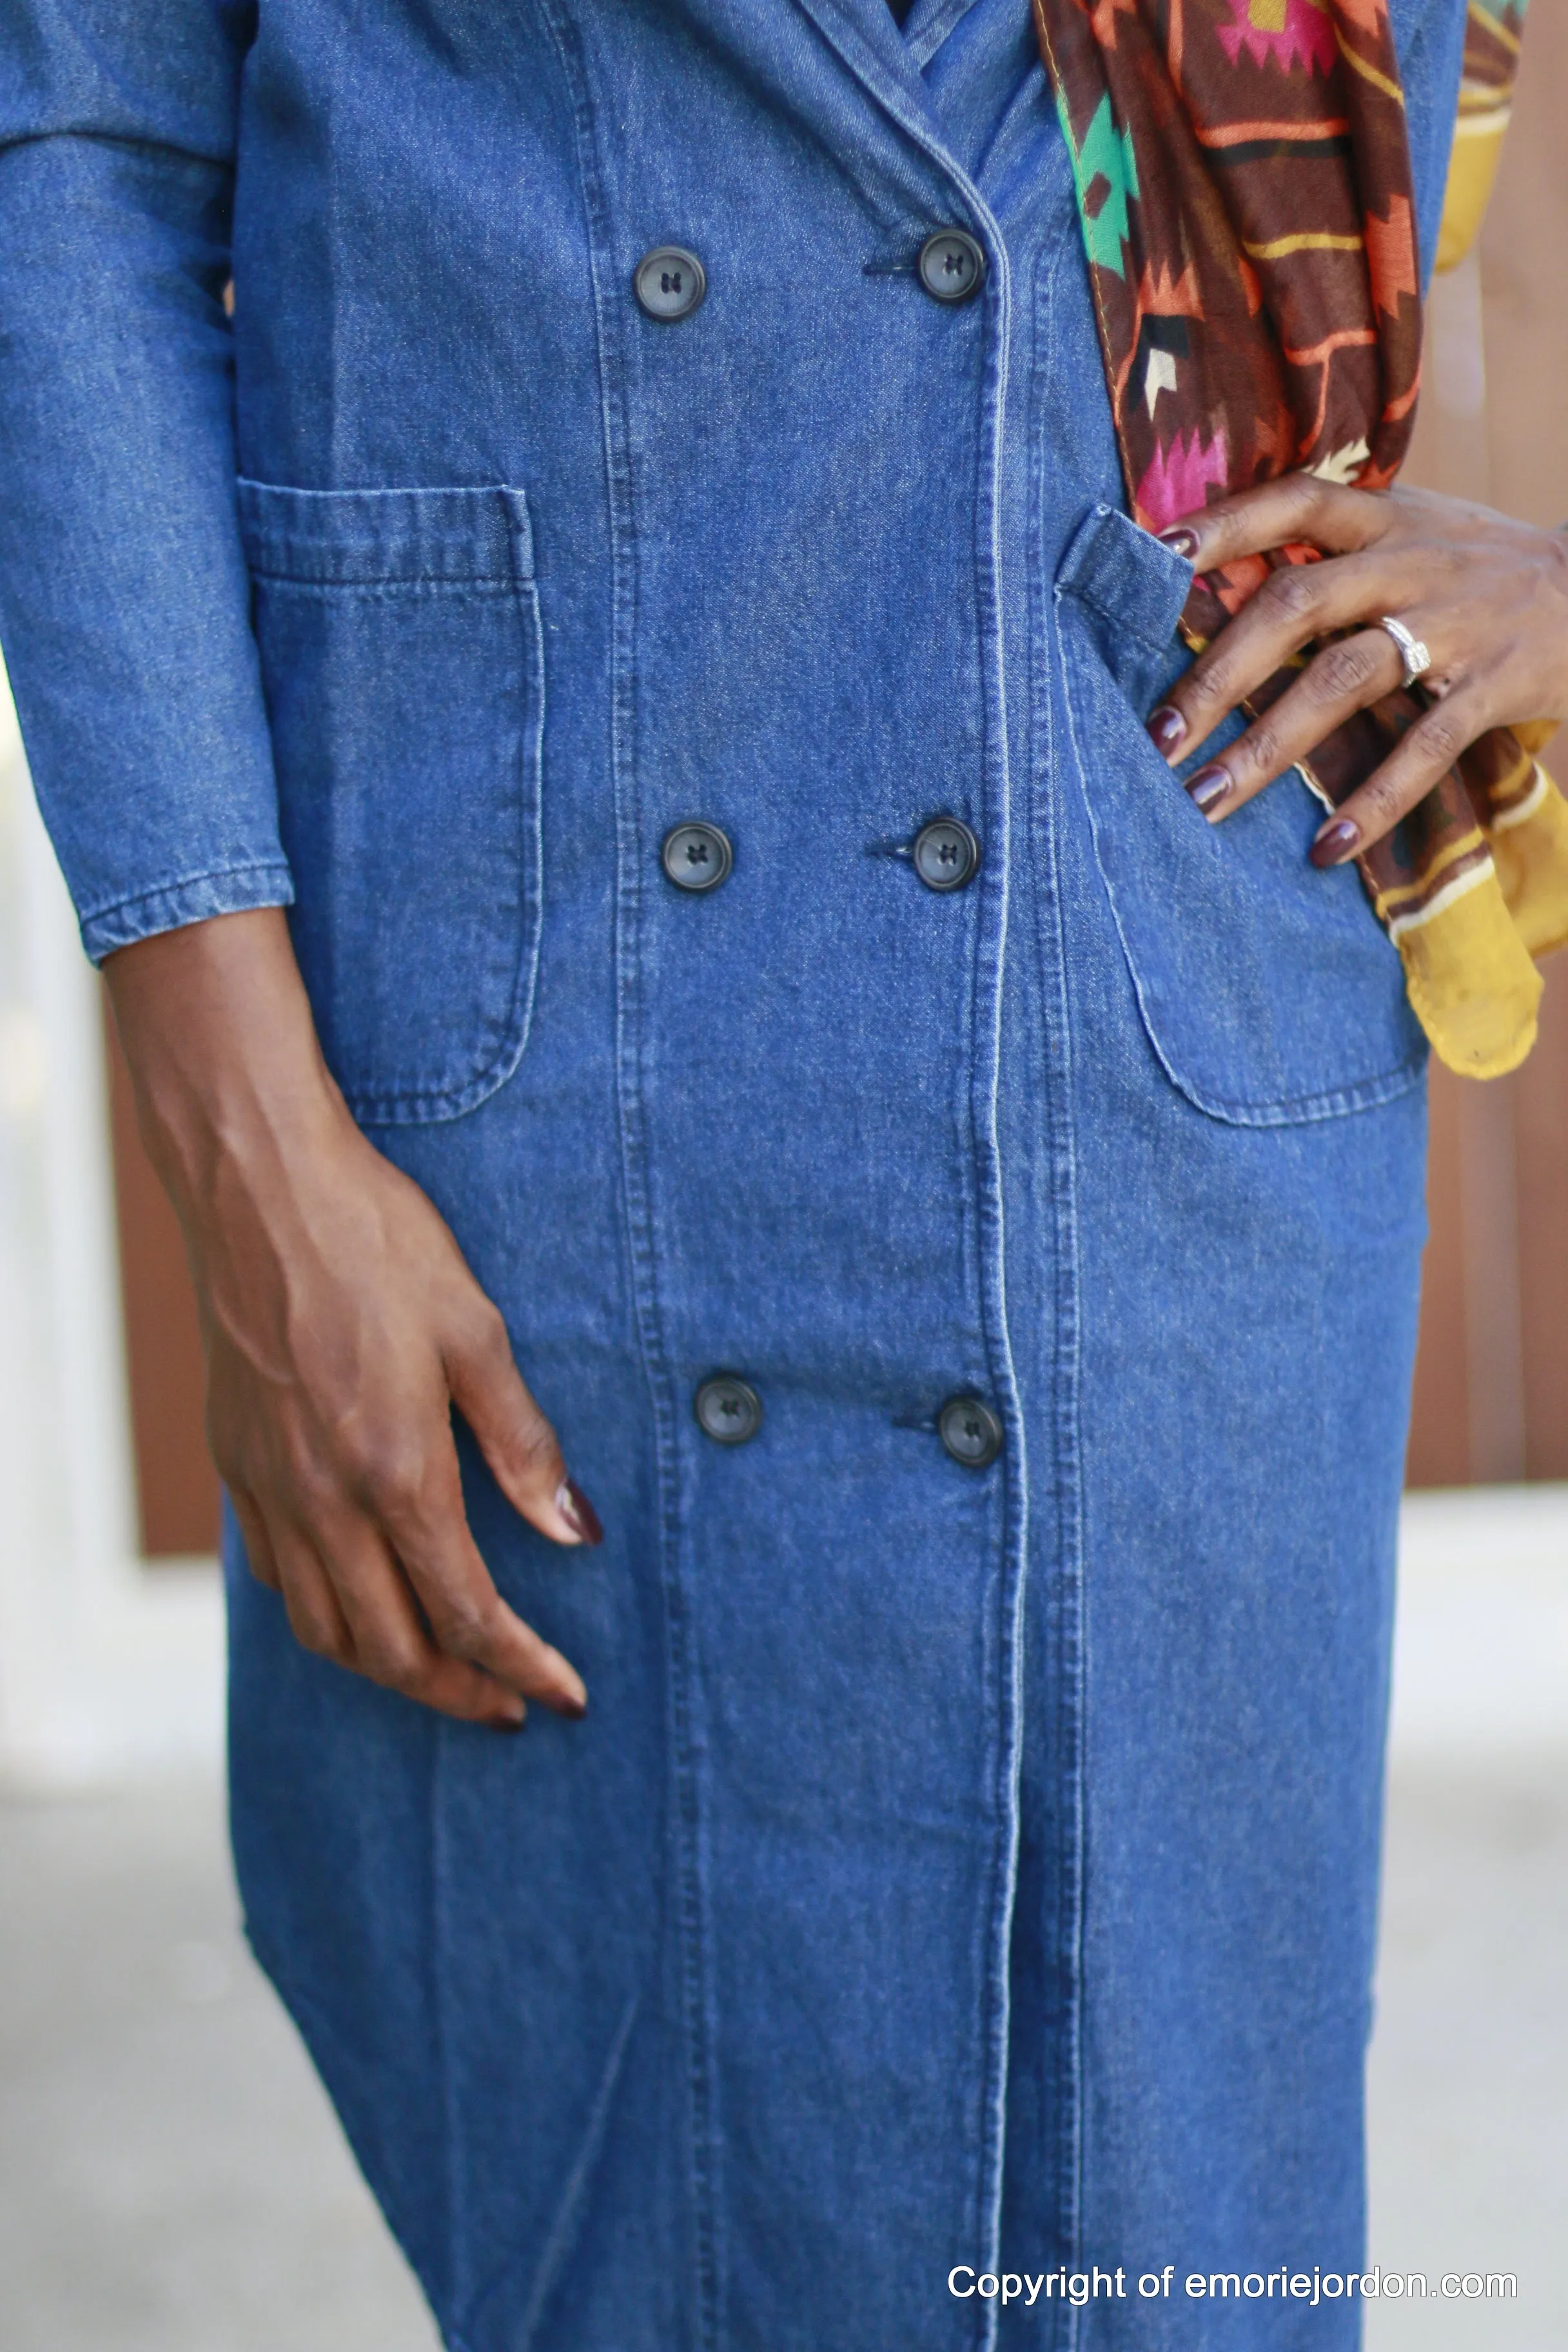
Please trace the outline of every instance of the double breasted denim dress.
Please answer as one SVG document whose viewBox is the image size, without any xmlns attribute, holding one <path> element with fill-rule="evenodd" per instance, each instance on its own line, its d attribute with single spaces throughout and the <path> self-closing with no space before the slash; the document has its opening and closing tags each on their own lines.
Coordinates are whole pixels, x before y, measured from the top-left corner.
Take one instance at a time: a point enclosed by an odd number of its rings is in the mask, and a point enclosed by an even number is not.
<svg viewBox="0 0 1568 2352">
<path fill-rule="evenodd" d="M 507 1598 L 584 1670 L 592 1712 L 506 1741 L 433 1717 L 304 1654 L 231 1550 L 233 1829 L 247 1921 L 453 2347 L 476 2352 L 921 2352 L 1006 2341 L 1058 2348 L 1350 2345 L 1356 2302 L 1293 2297 L 1278 2276 L 1361 2264 L 1361 2081 L 1369 2009 L 1394 1535 L 1422 1239 L 1423 1055 L 1392 952 L 1351 873 L 1308 868 L 1315 806 L 1289 779 L 1212 832 L 1146 742 L 1141 719 L 1173 669 L 1187 567 L 1124 516 L 1068 163 L 1022 1 L 833 0 L 16 0 L 0 25 L 0 621 L 39 789 L 95 957 L 162 927 L 285 900 L 328 1058 L 361 1122 L 448 1216 L 609 1531 L 601 1551 L 565 1557 L 520 1524 L 467 1450 L 474 1528 Z M 1429 252 L 1463 31 L 1460 0 L 1394 0 Z M 1184 2294 L 1209 2272 L 1258 2275 L 1253 2299 Z M 1031 2276 L 1035 2299 L 969 2291 L 998 2270 Z"/>
</svg>

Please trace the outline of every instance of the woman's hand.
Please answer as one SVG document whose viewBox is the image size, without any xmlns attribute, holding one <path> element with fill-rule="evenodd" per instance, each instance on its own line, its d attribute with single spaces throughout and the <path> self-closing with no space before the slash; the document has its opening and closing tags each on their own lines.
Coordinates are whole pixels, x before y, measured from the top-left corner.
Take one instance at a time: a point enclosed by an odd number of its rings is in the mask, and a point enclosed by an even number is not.
<svg viewBox="0 0 1568 2352">
<path fill-rule="evenodd" d="M 1568 536 L 1523 524 L 1468 502 L 1405 488 L 1375 495 L 1296 474 L 1219 502 L 1161 535 L 1203 572 L 1291 543 L 1317 547 L 1325 560 L 1278 568 L 1186 673 L 1147 722 L 1156 747 L 1174 764 L 1194 751 L 1226 715 L 1314 638 L 1352 630 L 1317 653 L 1290 688 L 1215 760 L 1192 776 L 1186 789 L 1211 823 L 1223 819 L 1314 749 L 1342 721 L 1402 683 L 1403 656 L 1379 618 L 1393 615 L 1429 649 L 1433 664 L 1422 682 L 1435 701 L 1373 774 L 1321 828 L 1310 855 L 1320 866 L 1343 862 L 1391 830 L 1479 737 L 1496 725 L 1568 717 Z"/>
<path fill-rule="evenodd" d="M 134 1083 L 142 1134 L 182 1220 L 197 1290 L 206 1354 L 208 1440 L 244 1532 L 252 1573 L 281 1594 L 295 1634 L 307 1648 L 455 1717 L 511 1728 L 523 1721 L 525 1694 L 570 1717 L 585 1711 L 581 1677 L 501 1601 L 466 1522 L 450 1412 L 462 1412 L 509 1501 L 542 1533 L 564 1546 L 599 1540 L 597 1517 L 566 1475 L 555 1437 L 519 1376 L 500 1315 L 476 1284 L 448 1228 L 422 1191 L 378 1154 L 355 1126 L 324 1066 L 280 909 L 220 918 L 140 942 L 111 956 L 104 966 Z"/>
</svg>

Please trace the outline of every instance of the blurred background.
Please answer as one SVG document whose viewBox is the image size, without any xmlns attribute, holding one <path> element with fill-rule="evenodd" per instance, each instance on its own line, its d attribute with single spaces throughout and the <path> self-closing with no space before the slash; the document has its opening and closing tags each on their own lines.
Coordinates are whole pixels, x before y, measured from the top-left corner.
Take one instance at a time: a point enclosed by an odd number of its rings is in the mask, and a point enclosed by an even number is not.
<svg viewBox="0 0 1568 2352">
<path fill-rule="evenodd" d="M 15 723 L 0 686 L 0 2347 L 26 2352 L 433 2352 L 434 2336 L 289 2029 L 241 1945 L 223 1838 L 221 1614 L 216 1570 L 216 1486 L 202 1445 L 200 1350 L 177 1231 L 137 1142 L 125 1079 L 29 794 Z M 1372 2073 L 1373 2259 L 1387 2270 L 1515 2273 L 1516 2300 L 1369 2305 L 1373 2352 L 1561 2352 L 1568 2335 L 1561 2219 L 1568 2179 L 1568 957 L 1548 971 L 1539 1046 L 1521 1073 L 1483 1087 L 1433 1072 L 1430 1224 L 1404 1538 L 1383 1956 Z M 1548 525 L 1568 519 L 1568 173 L 1562 121 L 1568 80 L 1568 12 L 1543 0 L 1532 16 L 1519 107 L 1480 250 L 1436 286 L 1414 478 Z"/>
</svg>

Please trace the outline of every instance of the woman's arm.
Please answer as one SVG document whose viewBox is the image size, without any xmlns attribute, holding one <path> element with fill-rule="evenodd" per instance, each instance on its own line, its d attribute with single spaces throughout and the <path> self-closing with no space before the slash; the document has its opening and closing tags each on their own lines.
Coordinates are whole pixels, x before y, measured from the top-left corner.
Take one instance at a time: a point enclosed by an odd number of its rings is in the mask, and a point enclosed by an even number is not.
<svg viewBox="0 0 1568 2352">
<path fill-rule="evenodd" d="M 458 1406 L 515 1506 L 556 1542 L 594 1540 L 597 1523 L 565 1480 L 552 1433 L 522 1388 L 502 1327 L 436 1210 L 357 1132 L 322 1062 L 281 910 L 293 887 L 279 838 L 271 753 L 237 514 L 231 335 L 225 307 L 239 79 L 257 19 L 253 0 L 14 0 L 0 15 L 0 626 L 34 780 L 92 955 L 104 965 L 149 1146 L 183 1221 L 206 1337 L 210 1442 L 241 1517 L 253 1570 L 279 1590 L 308 1645 L 447 1712 L 505 1725 L 521 1720 L 523 1694 L 581 1713 L 580 1678 L 500 1602 L 466 1524 L 449 1412 Z"/>
<path fill-rule="evenodd" d="M 519 1377 L 500 1315 L 477 1285 L 448 1228 L 423 1192 L 377 1152 L 354 1125 L 322 1061 L 282 912 L 275 908 L 216 919 L 142 940 L 110 956 L 104 968 L 133 1081 L 142 1137 L 180 1216 L 196 1286 L 207 1361 L 208 1441 L 239 1517 L 253 1572 L 282 1594 L 295 1633 L 308 1648 L 452 1716 L 509 1727 L 522 1722 L 525 1695 L 569 1716 L 586 1707 L 580 1676 L 502 1602 L 467 1527 L 450 1412 L 462 1412 L 509 1501 L 543 1534 L 566 1546 L 598 1540 L 597 1518 L 567 1477 L 554 1435 Z"/>
</svg>

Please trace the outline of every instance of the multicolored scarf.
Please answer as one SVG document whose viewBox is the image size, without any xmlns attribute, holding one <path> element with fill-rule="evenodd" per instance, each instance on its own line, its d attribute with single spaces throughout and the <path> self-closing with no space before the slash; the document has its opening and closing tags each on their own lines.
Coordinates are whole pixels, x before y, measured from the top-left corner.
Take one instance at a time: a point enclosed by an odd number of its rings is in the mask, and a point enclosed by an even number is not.
<svg viewBox="0 0 1568 2352">
<path fill-rule="evenodd" d="M 1218 497 L 1297 469 L 1373 490 L 1393 482 L 1409 445 L 1420 375 L 1422 310 L 1408 131 L 1385 0 L 1033 0 L 1037 29 L 1072 158 L 1112 412 L 1133 517 L 1156 532 Z M 1489 733 L 1359 866 L 1376 912 L 1400 950 L 1412 1003 L 1441 1059 L 1458 1071 L 1485 1077 L 1516 1066 L 1532 1045 L 1541 982 L 1531 960 L 1568 941 L 1568 807 L 1532 755 L 1551 726 Z M 1526 0 L 1471 0 L 1444 258 L 1457 260 L 1479 224 L 1507 121 Z M 1362 783 L 1425 706 L 1420 688 L 1389 695 L 1335 730 L 1301 770 L 1331 809 Z M 1215 570 L 1195 582 L 1183 629 L 1194 649 L 1208 642 L 1279 563 L 1316 561 L 1314 550 L 1297 546 Z M 1305 654 L 1250 698 L 1254 714 L 1286 691 Z"/>
</svg>

